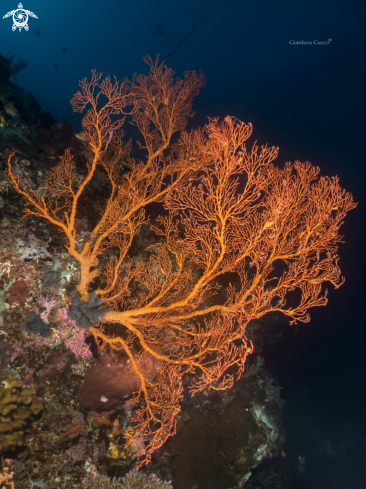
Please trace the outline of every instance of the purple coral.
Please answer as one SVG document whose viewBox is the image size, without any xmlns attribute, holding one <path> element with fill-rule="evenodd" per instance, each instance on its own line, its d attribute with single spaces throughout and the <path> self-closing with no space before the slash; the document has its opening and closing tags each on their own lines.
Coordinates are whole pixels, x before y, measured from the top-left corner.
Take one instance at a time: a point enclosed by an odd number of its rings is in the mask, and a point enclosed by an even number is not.
<svg viewBox="0 0 366 489">
<path fill-rule="evenodd" d="M 85 342 L 85 331 L 81 328 L 78 332 L 65 342 L 66 346 L 73 352 L 77 360 L 79 360 L 84 357 L 85 358 L 92 358 L 92 353 L 89 346 Z"/>
<path fill-rule="evenodd" d="M 75 327 L 76 325 L 76 321 L 70 318 L 69 314 L 68 313 L 69 307 L 67 306 L 64 307 L 59 309 L 58 312 L 58 320 L 64 323 L 68 326 L 72 326 Z"/>
<path fill-rule="evenodd" d="M 86 335 L 85 330 L 78 327 L 76 321 L 71 318 L 68 313 L 70 307 L 66 306 L 59 309 L 58 312 L 58 320 L 63 324 L 59 329 L 59 335 L 62 340 L 66 340 L 65 343 L 66 347 L 70 349 L 70 351 L 74 353 L 77 360 L 79 360 L 84 357 L 85 358 L 92 358 L 92 353 L 89 346 L 85 342 L 85 337 Z"/>
<path fill-rule="evenodd" d="M 45 310 L 45 311 L 41 313 L 41 317 L 46 324 L 48 324 L 48 318 L 51 311 L 58 303 L 57 299 L 50 298 L 49 300 L 48 295 L 46 296 L 41 298 L 40 300 L 40 304 Z"/>
</svg>

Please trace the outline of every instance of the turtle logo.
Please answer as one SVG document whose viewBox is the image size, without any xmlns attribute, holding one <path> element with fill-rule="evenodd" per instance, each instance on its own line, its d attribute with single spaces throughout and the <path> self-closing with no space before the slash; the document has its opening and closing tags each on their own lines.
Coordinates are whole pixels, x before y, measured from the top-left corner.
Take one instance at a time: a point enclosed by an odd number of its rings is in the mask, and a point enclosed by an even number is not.
<svg viewBox="0 0 366 489">
<path fill-rule="evenodd" d="M 33 12 L 23 9 L 23 4 L 19 2 L 18 9 L 8 12 L 5 16 L 4 14 L 3 19 L 7 18 L 11 16 L 13 17 L 13 21 L 12 30 L 15 31 L 18 27 L 20 32 L 23 27 L 27 32 L 29 30 L 28 21 L 28 16 L 38 19 L 38 18 Z"/>
</svg>

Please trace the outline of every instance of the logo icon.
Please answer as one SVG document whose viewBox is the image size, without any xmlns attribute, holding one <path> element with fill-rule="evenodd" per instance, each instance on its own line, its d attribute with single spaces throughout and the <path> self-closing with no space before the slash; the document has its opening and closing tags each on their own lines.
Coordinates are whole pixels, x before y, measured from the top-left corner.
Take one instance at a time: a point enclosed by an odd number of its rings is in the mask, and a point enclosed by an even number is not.
<svg viewBox="0 0 366 489">
<path fill-rule="evenodd" d="M 38 19 L 38 17 L 32 12 L 28 10 L 23 9 L 23 4 L 19 2 L 18 9 L 8 12 L 5 16 L 4 14 L 3 19 L 7 18 L 11 16 L 13 17 L 13 21 L 12 30 L 15 31 L 18 27 L 20 32 L 23 27 L 27 32 L 29 30 L 28 21 L 28 16 Z"/>
</svg>

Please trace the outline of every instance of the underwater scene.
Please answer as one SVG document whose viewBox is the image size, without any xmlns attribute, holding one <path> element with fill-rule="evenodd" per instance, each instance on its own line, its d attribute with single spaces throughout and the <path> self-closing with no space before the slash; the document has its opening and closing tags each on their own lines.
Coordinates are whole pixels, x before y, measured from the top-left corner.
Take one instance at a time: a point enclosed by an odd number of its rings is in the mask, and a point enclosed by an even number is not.
<svg viewBox="0 0 366 489">
<path fill-rule="evenodd" d="M 174 0 L 88 1 L 2 0 L 0 16 L 0 489 L 365 489 L 366 431 L 365 299 L 366 181 L 364 140 L 366 132 L 366 5 L 364 1 L 297 0 Z"/>
</svg>

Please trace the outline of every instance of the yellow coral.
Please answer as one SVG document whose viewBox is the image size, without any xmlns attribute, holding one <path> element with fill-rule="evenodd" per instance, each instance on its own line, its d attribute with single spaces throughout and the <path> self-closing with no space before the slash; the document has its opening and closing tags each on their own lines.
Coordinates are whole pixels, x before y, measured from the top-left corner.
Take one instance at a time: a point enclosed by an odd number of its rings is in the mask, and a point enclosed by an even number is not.
<svg viewBox="0 0 366 489">
<path fill-rule="evenodd" d="M 29 388 L 22 388 L 23 382 L 17 378 L 10 380 L 3 380 L 0 387 L 0 452 L 9 450 L 23 445 L 25 440 L 22 429 L 26 424 L 26 419 L 33 415 L 38 414 L 42 408 L 42 404 L 38 401 L 33 399 L 36 390 Z"/>
<path fill-rule="evenodd" d="M 0 488 L 3 489 L 15 489 L 13 478 L 14 473 L 13 468 L 13 461 L 9 459 L 6 459 L 5 462 L 6 466 L 4 468 L 2 474 L 0 471 Z"/>
</svg>

